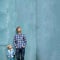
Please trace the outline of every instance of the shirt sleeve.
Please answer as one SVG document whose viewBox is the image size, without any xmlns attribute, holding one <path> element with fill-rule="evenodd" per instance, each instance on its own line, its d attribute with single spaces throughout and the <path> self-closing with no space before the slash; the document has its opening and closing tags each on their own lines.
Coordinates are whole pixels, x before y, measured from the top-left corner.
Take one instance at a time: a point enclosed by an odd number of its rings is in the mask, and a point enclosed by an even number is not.
<svg viewBox="0 0 60 60">
<path fill-rule="evenodd" d="M 13 55 L 15 55 L 15 52 L 13 48 Z"/>
<path fill-rule="evenodd" d="M 9 56 L 9 54 L 8 49 L 6 53 L 8 54 L 6 54 L 8 58 Z"/>
<path fill-rule="evenodd" d="M 26 46 L 27 42 L 25 35 L 23 35 L 24 46 Z"/>
<path fill-rule="evenodd" d="M 14 36 L 14 46 L 17 47 L 16 44 L 16 36 Z"/>
</svg>

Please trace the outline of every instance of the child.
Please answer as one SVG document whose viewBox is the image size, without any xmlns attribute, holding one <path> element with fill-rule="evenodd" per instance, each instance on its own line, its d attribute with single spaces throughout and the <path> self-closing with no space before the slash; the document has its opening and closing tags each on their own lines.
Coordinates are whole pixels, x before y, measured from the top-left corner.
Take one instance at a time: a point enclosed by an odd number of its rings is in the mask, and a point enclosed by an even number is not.
<svg viewBox="0 0 60 60">
<path fill-rule="evenodd" d="M 24 60 L 25 51 L 26 43 L 27 42 L 25 37 L 22 33 L 22 30 L 20 26 L 19 25 L 16 29 L 16 34 L 14 38 L 14 45 L 16 49 L 16 59 L 19 60 L 20 60 L 20 56 L 21 58 L 21 60 Z"/>
<path fill-rule="evenodd" d="M 8 60 L 14 60 L 14 57 L 15 53 L 11 45 L 8 45 L 7 48 L 8 48 L 7 53 Z"/>
</svg>

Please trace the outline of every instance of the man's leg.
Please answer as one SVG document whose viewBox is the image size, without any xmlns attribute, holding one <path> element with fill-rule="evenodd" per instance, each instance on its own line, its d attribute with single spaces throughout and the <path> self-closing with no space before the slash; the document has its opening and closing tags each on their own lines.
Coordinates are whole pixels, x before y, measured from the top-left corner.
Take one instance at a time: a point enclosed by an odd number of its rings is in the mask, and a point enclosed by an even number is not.
<svg viewBox="0 0 60 60">
<path fill-rule="evenodd" d="M 21 51 L 21 60 L 24 60 L 25 50 L 25 48 L 22 48 Z"/>
<path fill-rule="evenodd" d="M 17 48 L 16 51 L 16 59 L 19 60 L 20 60 L 20 51 L 18 50 L 21 50 Z"/>
</svg>

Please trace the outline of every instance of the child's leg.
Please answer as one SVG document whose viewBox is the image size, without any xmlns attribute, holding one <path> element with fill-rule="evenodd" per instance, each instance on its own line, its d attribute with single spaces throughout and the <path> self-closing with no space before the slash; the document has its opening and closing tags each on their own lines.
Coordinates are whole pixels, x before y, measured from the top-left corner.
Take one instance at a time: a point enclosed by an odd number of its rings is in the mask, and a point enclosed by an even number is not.
<svg viewBox="0 0 60 60">
<path fill-rule="evenodd" d="M 14 58 L 11 58 L 11 60 L 14 60 Z"/>
<path fill-rule="evenodd" d="M 12 60 L 9 58 L 11 57 L 7 58 L 8 60 Z"/>
</svg>

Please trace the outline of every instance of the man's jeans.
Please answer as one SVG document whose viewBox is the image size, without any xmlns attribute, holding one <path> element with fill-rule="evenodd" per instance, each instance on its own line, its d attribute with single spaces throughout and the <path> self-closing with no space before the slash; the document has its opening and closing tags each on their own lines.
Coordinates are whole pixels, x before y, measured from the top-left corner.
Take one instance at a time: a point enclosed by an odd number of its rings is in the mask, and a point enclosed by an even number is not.
<svg viewBox="0 0 60 60">
<path fill-rule="evenodd" d="M 25 50 L 25 48 L 16 48 L 16 59 L 19 60 L 24 60 Z"/>
</svg>

